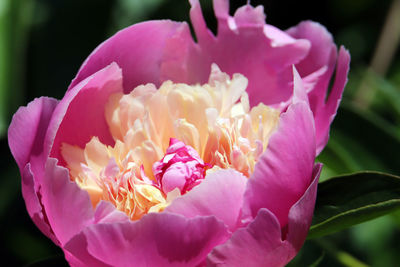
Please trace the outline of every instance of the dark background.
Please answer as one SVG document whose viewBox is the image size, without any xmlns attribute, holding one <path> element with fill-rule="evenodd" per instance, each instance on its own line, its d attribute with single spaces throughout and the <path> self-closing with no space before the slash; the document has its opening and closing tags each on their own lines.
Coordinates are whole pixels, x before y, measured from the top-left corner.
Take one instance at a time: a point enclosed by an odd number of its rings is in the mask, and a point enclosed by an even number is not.
<svg viewBox="0 0 400 267">
<path fill-rule="evenodd" d="M 10 266 L 23 266 L 43 259 L 56 257 L 63 253 L 34 226 L 26 211 L 21 192 L 19 172 L 8 148 L 6 131 L 13 114 L 20 105 L 26 105 L 36 97 L 47 96 L 62 98 L 70 82 L 85 59 L 96 46 L 120 29 L 140 21 L 154 19 L 170 19 L 178 21 L 189 21 L 189 2 L 182 0 L 0 0 L 0 146 L 2 157 L 0 164 L 0 240 L 2 261 Z M 390 53 L 390 49 L 377 50 L 377 45 L 389 12 L 394 9 L 391 1 L 357 0 L 301 1 L 251 1 L 252 6 L 264 5 L 268 23 L 284 30 L 304 20 L 320 21 L 333 34 L 336 44 L 343 44 L 350 52 L 352 57 L 350 79 L 337 117 L 332 127 L 329 145 L 318 159 L 325 164 L 322 180 L 334 175 L 361 170 L 378 170 L 400 175 L 400 129 L 399 125 L 400 111 L 400 52 Z M 397 253 L 400 249 L 399 237 L 400 213 L 395 213 L 315 241 L 308 241 L 297 259 L 299 266 L 310 263 L 321 255 L 322 248 L 327 251 L 320 266 L 360 266 L 364 264 L 376 266 L 395 266 L 400 259 Z M 216 24 L 210 0 L 201 0 L 208 26 L 215 32 Z M 400 21 L 387 28 L 389 33 L 384 39 L 383 44 L 398 46 L 395 36 L 400 33 Z M 243 1 L 231 1 L 231 13 L 247 2 Z M 380 60 L 389 54 L 389 59 L 383 60 L 387 68 L 372 61 L 373 55 Z"/>
</svg>

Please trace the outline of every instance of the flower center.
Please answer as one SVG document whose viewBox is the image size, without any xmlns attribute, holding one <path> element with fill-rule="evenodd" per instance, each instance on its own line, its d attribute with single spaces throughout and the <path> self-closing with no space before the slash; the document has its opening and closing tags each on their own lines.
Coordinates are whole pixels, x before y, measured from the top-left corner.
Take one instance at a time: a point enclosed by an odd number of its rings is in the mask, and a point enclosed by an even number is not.
<svg viewBox="0 0 400 267">
<path fill-rule="evenodd" d="M 278 123 L 280 112 L 262 104 L 250 109 L 246 91 L 247 79 L 239 74 L 234 74 L 232 79 L 213 64 L 209 82 L 203 85 L 176 84 L 170 81 L 164 82 L 158 90 L 153 84 L 141 85 L 137 87 L 129 94 L 118 93 L 111 96 L 105 108 L 105 116 L 115 142 L 115 146 L 107 146 L 101 143 L 97 137 L 93 137 L 84 148 L 63 143 L 60 151 L 70 171 L 71 180 L 75 181 L 80 187 L 88 192 L 94 208 L 100 200 L 110 201 L 120 210 L 125 212 L 132 220 L 140 219 L 145 213 L 162 211 L 175 197 L 186 193 L 206 179 L 208 172 L 220 169 L 233 168 L 250 178 L 258 158 L 268 145 L 268 140 Z"/>
</svg>

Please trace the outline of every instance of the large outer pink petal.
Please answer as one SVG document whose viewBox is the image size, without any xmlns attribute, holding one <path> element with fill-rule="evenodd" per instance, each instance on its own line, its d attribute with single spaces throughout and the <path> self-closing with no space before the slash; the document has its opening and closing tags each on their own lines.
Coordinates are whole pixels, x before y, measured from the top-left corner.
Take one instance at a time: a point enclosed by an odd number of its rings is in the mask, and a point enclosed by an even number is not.
<svg viewBox="0 0 400 267">
<path fill-rule="evenodd" d="M 114 266 L 163 266 L 196 266 L 203 262 L 207 254 L 216 246 L 226 241 L 229 236 L 229 233 L 223 223 L 219 222 L 212 216 L 206 217 L 199 217 L 188 219 L 180 215 L 168 213 L 152 213 L 144 216 L 140 221 L 133 222 L 106 224 L 98 224 L 87 227 L 82 233 L 74 237 L 64 248 L 78 257 L 82 256 L 81 261 L 85 262 L 85 257 L 93 257 L 107 264 Z"/>
<path fill-rule="evenodd" d="M 73 254 L 67 250 L 64 249 L 65 257 L 71 267 L 89 267 L 87 266 L 94 267 L 112 267 L 112 265 L 107 264 L 97 259 L 91 255 L 89 253 L 86 248 L 87 247 L 87 243 L 86 239 L 84 235 L 80 234 L 80 235 L 74 237 L 72 242 L 71 242 L 66 245 L 71 246 L 79 246 L 81 249 L 74 250 Z"/>
<path fill-rule="evenodd" d="M 299 39 L 306 39 L 310 41 L 311 45 L 309 52 L 306 57 L 297 64 L 296 65 L 296 69 L 298 70 L 301 77 L 305 77 L 325 66 L 328 66 L 329 70 L 327 73 L 328 79 L 332 75 L 334 68 L 337 54 L 336 50 L 336 45 L 334 44 L 332 35 L 330 34 L 324 26 L 316 22 L 308 21 L 303 21 L 296 26 L 289 29 L 286 32 L 294 38 Z M 319 89 L 324 90 L 326 95 L 327 85 L 326 83 L 324 88 Z"/>
<path fill-rule="evenodd" d="M 274 214 L 280 223 L 281 227 L 285 227 L 287 223 L 289 210 L 293 205 L 303 194 L 309 185 L 310 185 L 315 157 L 315 132 L 313 115 L 308 104 L 304 99 L 306 97 L 298 73 L 294 70 L 294 95 L 293 102 L 289 107 L 286 112 L 281 115 L 278 128 L 270 139 L 266 152 L 260 157 L 256 165 L 255 170 L 249 180 L 245 195 L 243 213 L 245 222 L 251 220 L 257 216 L 258 211 L 262 208 L 266 208 Z"/>
<path fill-rule="evenodd" d="M 13 118 L 8 131 L 8 140 L 11 151 L 18 164 L 20 170 L 22 181 L 21 179 L 22 192 L 29 215 L 40 230 L 57 244 L 59 243 L 47 221 L 46 214 L 43 209 L 40 197 L 40 185 L 35 177 L 40 176 L 40 171 L 31 164 L 36 165 L 43 161 L 43 144 L 45 135 L 48 125 L 58 101 L 51 98 L 42 97 L 34 100 L 25 107 L 19 108 Z"/>
<path fill-rule="evenodd" d="M 174 200 L 171 205 L 166 208 L 166 212 L 171 212 L 183 215 L 188 218 L 192 218 L 198 216 L 214 216 L 225 223 L 231 232 L 232 231 L 236 230 L 243 201 L 243 196 L 247 180 L 242 174 L 233 170 L 220 170 L 207 175 L 205 180 L 199 185 L 194 188 L 183 196 Z"/>
<path fill-rule="evenodd" d="M 88 193 L 85 191 L 80 189 L 76 183 L 71 181 L 70 178 L 68 169 L 57 165 L 57 159 L 49 158 L 47 161 L 42 186 L 42 202 L 46 212 L 48 220 L 56 237 L 60 242 L 62 246 L 88 225 L 92 223 L 94 218 L 94 212 Z"/>
<path fill-rule="evenodd" d="M 316 125 L 317 153 L 319 153 L 327 143 L 329 136 L 329 127 L 335 115 L 340 102 L 345 85 L 347 81 L 347 76 L 349 68 L 350 57 L 348 52 L 341 46 L 339 56 L 337 56 L 337 49 L 332 37 L 325 27 L 316 22 L 306 21 L 290 29 L 286 32 L 295 38 L 303 38 L 311 41 L 311 48 L 309 53 L 306 58 L 299 62 L 296 66 L 301 76 L 306 80 L 314 76 L 314 84 L 311 92 L 308 93 L 311 108 L 314 114 Z M 330 81 L 336 66 L 336 73 L 335 82 L 328 97 L 327 95 Z M 325 66 L 325 71 L 321 71 Z"/>
<path fill-rule="evenodd" d="M 319 109 L 314 112 L 316 129 L 317 148 L 317 153 L 319 154 L 328 142 L 329 136 L 330 125 L 334 119 L 341 100 L 344 88 L 347 82 L 347 78 L 349 69 L 350 59 L 350 55 L 348 51 L 342 46 L 339 51 L 336 67 L 335 75 L 335 79 L 329 95 L 327 99 Z"/>
<path fill-rule="evenodd" d="M 93 136 L 97 136 L 103 144 L 113 145 L 114 141 L 110 133 L 109 128 L 104 115 L 104 107 L 111 94 L 123 91 L 122 84 L 122 74 L 121 70 L 116 63 L 113 63 L 92 75 L 67 92 L 55 110 L 46 135 L 45 144 L 46 149 L 51 149 L 50 156 L 59 159 L 59 164 L 63 165 L 64 162 L 60 154 L 60 147 L 62 143 L 84 147 L 86 143 L 90 141 Z"/>
<path fill-rule="evenodd" d="M 31 161 L 32 158 L 41 158 L 43 151 L 43 144 L 46 132 L 55 107 L 56 108 L 58 101 L 52 98 L 40 97 L 29 103 L 27 107 L 20 107 L 14 115 L 8 131 L 8 140 L 11 151 L 16 160 L 21 173 L 22 174 L 26 164 Z"/>
<path fill-rule="evenodd" d="M 255 267 L 260 266 L 283 266 L 289 262 L 297 253 L 303 244 L 309 229 L 311 223 L 315 202 L 319 175 L 321 168 L 321 164 L 316 164 L 313 171 L 312 182 L 303 195 L 290 209 L 289 214 L 287 238 L 282 238 L 282 231 L 279 222 L 273 213 L 264 208 L 259 210 L 254 220 L 245 227 L 237 230 L 227 242 L 215 248 L 209 255 L 207 259 L 210 266 L 226 266 L 233 267 L 250 266 Z"/>
<path fill-rule="evenodd" d="M 187 23 L 179 23 L 167 20 L 161 21 L 152 21 L 136 24 L 121 31 L 97 47 L 82 65 L 77 75 L 69 87 L 69 91 L 80 82 L 94 73 L 115 61 L 122 69 L 124 79 L 123 84 L 125 92 L 129 92 L 137 86 L 151 82 L 160 85 L 160 74 L 161 62 L 163 55 L 163 49 L 167 40 L 182 31 L 186 31 L 190 34 Z"/>
<path fill-rule="evenodd" d="M 249 5 L 244 6 L 236 11 L 234 17 L 229 16 L 228 12 L 229 8 L 228 1 L 214 0 L 214 8 L 218 23 L 218 33 L 215 37 L 206 27 L 203 19 L 199 2 L 192 0 L 191 18 L 198 42 L 193 49 L 188 49 L 184 52 L 190 53 L 184 58 L 179 55 L 182 51 L 170 49 L 164 52 L 171 58 L 181 58 L 187 62 L 174 61 L 177 65 L 185 65 L 185 70 L 180 72 L 169 72 L 169 68 L 164 70 L 163 77 L 169 79 L 192 83 L 202 83 L 207 81 L 211 64 L 215 63 L 227 74 L 240 73 L 246 76 L 250 80 L 247 90 L 252 105 L 262 102 L 266 104 L 274 104 L 288 99 L 292 93 L 291 76 L 291 65 L 297 63 L 306 56 L 310 45 L 307 40 L 297 40 L 272 26 L 264 23 L 265 17 L 262 6 L 254 8 Z M 186 74 L 186 78 L 181 76 Z"/>
<path fill-rule="evenodd" d="M 22 181 L 22 194 L 25 201 L 26 207 L 29 214 L 33 221 L 40 230 L 56 244 L 59 245 L 59 242 L 51 228 L 47 219 L 46 214 L 43 208 L 40 198 L 39 186 L 38 186 L 34 179 L 34 175 L 31 170 L 29 162 L 25 167 L 23 172 L 21 173 Z"/>
<path fill-rule="evenodd" d="M 309 228 L 310 228 L 312 221 L 317 192 L 318 183 L 322 167 L 322 164 L 318 163 L 314 165 L 313 174 L 313 179 L 311 184 L 308 188 L 305 193 L 299 201 L 294 205 L 290 209 L 288 217 L 288 222 L 286 239 L 298 252 L 303 244 L 307 236 Z"/>
<path fill-rule="evenodd" d="M 107 201 L 100 201 L 96 208 L 94 216 L 94 223 L 112 223 L 128 221 L 129 219 L 127 215 L 124 212 L 117 210 L 113 204 Z"/>
<path fill-rule="evenodd" d="M 260 209 L 255 219 L 245 228 L 238 229 L 232 236 L 232 238 L 224 244 L 216 247 L 208 257 L 208 264 L 211 266 L 228 266 L 232 267 L 249 266 L 255 267 L 262 266 L 282 266 L 289 261 L 289 255 L 292 255 L 296 253 L 288 242 L 282 241 L 281 236 L 281 231 L 279 223 L 273 213 L 264 208 Z"/>
</svg>

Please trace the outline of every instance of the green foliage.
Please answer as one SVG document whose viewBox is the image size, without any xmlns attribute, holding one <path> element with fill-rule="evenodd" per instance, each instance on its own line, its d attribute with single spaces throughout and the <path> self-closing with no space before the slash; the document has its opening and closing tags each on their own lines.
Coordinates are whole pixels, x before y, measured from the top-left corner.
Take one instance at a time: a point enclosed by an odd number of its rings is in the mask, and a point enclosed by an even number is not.
<svg viewBox="0 0 400 267">
<path fill-rule="evenodd" d="M 349 102 L 343 101 L 334 124 L 335 130 L 331 132 L 330 140 L 327 146 L 317 160 L 323 163 L 330 171 L 329 175 L 323 174 L 322 181 L 331 176 L 363 170 L 373 170 L 394 173 L 400 173 L 400 157 L 395 156 L 400 150 L 400 136 L 397 132 L 396 126 L 387 121 L 379 114 L 370 110 L 362 110 L 351 104 Z"/>
<path fill-rule="evenodd" d="M 342 176 L 330 179 L 319 184 L 313 222 L 309 232 L 308 238 L 313 238 L 322 236 L 336 232 L 360 223 L 392 212 L 400 208 L 400 177 L 383 173 L 375 172 L 361 172 Z"/>
<path fill-rule="evenodd" d="M 160 5 L 165 1 L 161 0 L 149 0 L 145 1 L 135 0 L 117 0 L 117 4 L 114 13 L 115 21 L 117 24 L 116 26 L 120 29 L 141 21 L 146 20 L 150 14 L 158 9 Z"/>
<path fill-rule="evenodd" d="M 8 71 L 9 56 L 8 52 L 10 48 L 9 40 L 8 36 L 10 31 L 10 0 L 4 0 L 0 2 L 0 60 L 0 78 L 0 136 L 3 135 L 7 126 L 7 95 L 8 86 L 7 88 L 9 74 Z"/>
<path fill-rule="evenodd" d="M 31 20 L 31 16 L 33 8 L 33 0 L 1 0 L 0 3 L 0 137 L 4 136 L 9 123 L 11 115 L 14 111 L 17 105 L 21 104 L 22 88 L 22 82 L 24 77 L 23 62 L 25 53 L 27 35 Z"/>
</svg>

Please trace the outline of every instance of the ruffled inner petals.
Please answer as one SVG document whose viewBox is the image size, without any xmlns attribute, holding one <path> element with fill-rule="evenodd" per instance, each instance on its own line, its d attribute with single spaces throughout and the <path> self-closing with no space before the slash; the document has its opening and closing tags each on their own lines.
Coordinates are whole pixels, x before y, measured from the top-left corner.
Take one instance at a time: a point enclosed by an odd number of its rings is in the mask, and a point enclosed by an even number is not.
<svg viewBox="0 0 400 267">
<path fill-rule="evenodd" d="M 234 169 L 248 177 L 253 173 L 256 162 L 267 146 L 269 137 L 274 133 L 281 112 L 262 104 L 251 109 L 246 91 L 248 81 L 243 75 L 235 74 L 231 78 L 226 73 L 222 73 L 217 66 L 213 65 L 208 83 L 191 85 L 166 81 L 158 89 L 152 84 L 140 85 L 127 95 L 117 92 L 110 95 L 104 109 L 104 116 L 115 144 L 103 144 L 100 138 L 94 136 L 82 147 L 64 142 L 61 147 L 62 157 L 70 171 L 71 179 L 89 193 L 94 208 L 102 199 L 113 203 L 117 209 L 124 212 L 133 220 L 140 219 L 145 213 L 162 211 L 176 198 L 187 193 L 206 179 L 208 174 L 221 169 Z"/>
</svg>

